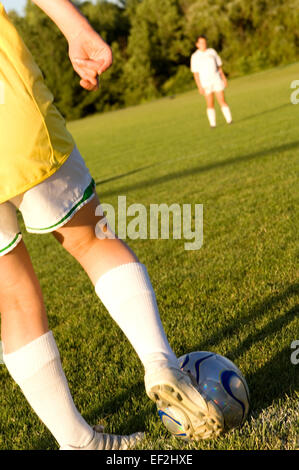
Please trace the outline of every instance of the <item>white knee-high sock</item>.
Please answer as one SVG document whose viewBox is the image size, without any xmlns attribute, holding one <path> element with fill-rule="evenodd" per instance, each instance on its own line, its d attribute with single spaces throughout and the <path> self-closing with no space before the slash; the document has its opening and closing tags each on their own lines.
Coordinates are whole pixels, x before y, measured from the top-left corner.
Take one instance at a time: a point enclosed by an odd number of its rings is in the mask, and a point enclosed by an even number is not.
<svg viewBox="0 0 299 470">
<path fill-rule="evenodd" d="M 140 263 L 128 263 L 130 264 L 121 265 L 105 273 L 97 282 L 95 288 L 97 294 L 107 309 L 114 320 L 119 326 L 125 334 L 137 353 L 146 370 L 165 365 L 172 365 L 178 368 L 178 361 L 168 342 L 162 325 L 154 292 L 145 266 Z"/>
<path fill-rule="evenodd" d="M 31 406 L 56 439 L 61 446 L 85 447 L 93 439 L 94 431 L 85 421 L 76 408 L 70 393 L 67 381 L 63 371 L 58 350 L 52 332 L 48 332 L 15 352 L 3 355 L 3 359 L 12 377 L 20 387 L 26 398 Z"/>
<path fill-rule="evenodd" d="M 216 113 L 215 108 L 207 108 L 207 114 L 209 122 L 211 127 L 215 127 L 216 125 Z"/>
<path fill-rule="evenodd" d="M 231 112 L 229 106 L 223 106 L 221 109 L 226 121 L 228 124 L 232 122 L 232 117 Z"/>
</svg>

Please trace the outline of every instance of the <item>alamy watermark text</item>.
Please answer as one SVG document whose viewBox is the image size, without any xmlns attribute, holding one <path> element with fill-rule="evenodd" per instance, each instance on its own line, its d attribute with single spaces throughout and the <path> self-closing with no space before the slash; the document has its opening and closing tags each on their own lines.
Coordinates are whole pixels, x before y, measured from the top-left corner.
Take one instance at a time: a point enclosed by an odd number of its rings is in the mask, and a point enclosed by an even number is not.
<svg viewBox="0 0 299 470">
<path fill-rule="evenodd" d="M 291 95 L 291 103 L 294 104 L 299 104 L 299 80 L 293 80 L 290 87 L 295 90 Z"/>
<path fill-rule="evenodd" d="M 127 200 L 126 196 L 118 196 L 118 202 L 117 215 L 114 207 L 110 204 L 103 203 L 97 207 L 96 216 L 102 217 L 96 226 L 95 232 L 98 239 L 108 238 L 115 238 L 117 233 L 117 237 L 123 240 L 127 239 L 134 240 L 138 239 L 143 240 L 149 239 L 154 240 L 168 240 L 172 238 L 174 240 L 185 240 L 184 247 L 185 250 L 199 250 L 203 244 L 203 204 L 182 204 L 174 203 L 170 205 L 164 204 L 151 204 L 149 208 L 141 204 L 137 203 L 127 206 Z"/>
</svg>

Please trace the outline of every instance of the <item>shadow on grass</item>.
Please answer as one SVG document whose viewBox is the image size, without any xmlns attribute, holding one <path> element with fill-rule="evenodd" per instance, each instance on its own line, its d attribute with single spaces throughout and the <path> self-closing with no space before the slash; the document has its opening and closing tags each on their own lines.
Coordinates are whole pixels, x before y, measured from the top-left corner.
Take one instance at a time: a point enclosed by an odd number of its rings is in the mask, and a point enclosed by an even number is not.
<svg viewBox="0 0 299 470">
<path fill-rule="evenodd" d="M 263 111 L 252 115 L 246 116 L 242 118 L 237 120 L 235 123 L 244 122 L 264 115 L 274 113 L 281 110 L 282 109 L 287 107 L 294 106 L 291 102 L 289 103 L 285 103 L 276 107 L 269 109 Z"/>
<path fill-rule="evenodd" d="M 184 171 L 171 172 L 165 175 L 158 177 L 152 177 L 149 179 L 141 181 L 128 185 L 120 186 L 121 187 L 108 191 L 100 191 L 100 197 L 103 203 L 103 197 L 108 197 L 120 195 L 125 195 L 131 191 L 150 188 L 157 185 L 166 183 L 175 180 L 214 170 L 233 165 L 245 163 L 253 160 L 270 156 L 275 153 L 279 153 L 295 149 L 299 147 L 299 140 L 277 146 L 271 147 L 265 150 L 261 150 L 244 155 L 226 159 L 205 165 L 200 165 L 182 170 Z M 118 177 L 114 177 L 114 180 L 125 177 L 127 175 L 121 175 Z M 134 171 L 136 172 L 144 170 L 146 168 L 142 168 Z M 154 164 L 150 166 L 159 166 L 159 164 Z M 161 164 L 163 164 L 162 160 Z"/>
<path fill-rule="evenodd" d="M 125 402 L 131 399 L 130 398 L 134 397 L 134 400 L 140 403 L 145 403 L 145 400 L 149 400 L 146 395 L 143 381 L 138 381 L 124 390 L 113 391 L 110 399 L 99 403 L 89 414 L 85 414 L 85 419 L 90 423 L 94 425 L 101 421 L 109 420 L 109 416 L 114 415 L 118 410 L 123 408 Z M 150 406 L 142 407 L 142 413 L 132 414 L 127 414 L 125 423 L 120 423 L 115 433 L 120 434 L 128 434 L 140 431 L 144 431 L 145 427 L 145 423 L 150 416 L 152 416 L 155 411 L 155 407 L 154 403 L 150 402 Z"/>
<path fill-rule="evenodd" d="M 266 297 L 262 302 L 255 305 L 245 313 L 244 312 L 240 314 L 241 318 L 238 318 L 232 321 L 227 323 L 225 327 L 221 329 L 220 336 L 218 339 L 235 334 L 240 330 L 243 329 L 244 325 L 248 325 L 249 323 L 259 319 L 267 312 L 274 309 L 278 304 L 294 297 L 299 294 L 299 283 L 294 284 L 289 286 L 282 292 Z M 205 344 L 209 346 L 215 345 L 215 334 L 210 336 L 212 337 L 205 341 Z M 290 317 L 290 316 L 287 312 L 285 316 Z M 274 322 L 278 321 L 280 319 L 275 319 Z M 281 320 L 282 322 L 284 317 L 283 316 Z M 236 357 L 236 354 L 233 355 Z"/>
<path fill-rule="evenodd" d="M 254 410 L 260 410 L 270 405 L 275 400 L 293 392 L 299 389 L 299 370 L 291 362 L 291 344 L 282 349 L 264 365 L 255 372 L 247 376 L 247 380 L 251 391 L 251 397 L 253 404 Z M 234 361 L 238 357 L 245 351 L 250 349 L 254 344 L 266 341 L 268 337 L 280 332 L 287 328 L 288 324 L 291 323 L 299 312 L 299 304 L 289 310 L 283 315 L 270 321 L 263 329 L 251 334 L 234 350 L 229 353 L 229 357 Z"/>
<path fill-rule="evenodd" d="M 251 393 L 251 405 L 255 412 L 259 412 L 271 405 L 273 401 L 291 394 L 295 391 L 299 391 L 299 377 L 298 366 L 293 365 L 290 360 L 292 351 L 289 345 L 282 349 L 263 366 L 254 373 L 247 377 L 248 382 Z"/>
<path fill-rule="evenodd" d="M 59 451 L 59 446 L 56 441 L 54 437 L 50 434 L 48 430 L 45 430 L 45 435 L 35 440 L 32 447 L 25 450 L 29 451 L 34 450 L 34 451 L 39 450 L 43 451 L 47 450 L 54 451 Z M 21 449 L 19 450 L 23 450 L 25 449 Z"/>
<path fill-rule="evenodd" d="M 261 367 L 256 371 L 246 376 L 250 390 L 252 406 L 255 411 L 259 411 L 270 405 L 273 401 L 299 389 L 299 369 L 291 363 L 291 345 L 282 347 L 280 351 Z M 230 323 L 225 328 L 220 331 L 218 339 L 216 336 L 210 338 L 203 343 L 194 346 L 193 350 L 211 350 L 215 349 L 215 344 L 224 338 L 234 336 L 245 329 L 247 325 L 252 324 L 277 307 L 279 303 L 287 301 L 299 294 L 299 284 L 295 284 L 288 287 L 285 291 L 275 295 L 267 297 L 262 303 L 257 304 L 244 315 Z M 233 361 L 242 355 L 253 346 L 266 340 L 271 336 L 278 334 L 287 329 L 288 325 L 299 315 L 299 305 L 296 305 L 283 314 L 268 321 L 264 327 L 248 335 L 244 341 L 240 342 L 238 346 L 227 352 L 226 356 Z"/>
<path fill-rule="evenodd" d="M 149 165 L 136 169 L 130 171 L 122 174 L 113 176 L 104 180 L 100 180 L 95 182 L 96 186 L 97 186 L 108 183 L 109 182 L 121 179 L 127 177 L 145 170 L 152 167 L 157 166 L 157 164 L 152 164 L 150 165 Z"/>
</svg>

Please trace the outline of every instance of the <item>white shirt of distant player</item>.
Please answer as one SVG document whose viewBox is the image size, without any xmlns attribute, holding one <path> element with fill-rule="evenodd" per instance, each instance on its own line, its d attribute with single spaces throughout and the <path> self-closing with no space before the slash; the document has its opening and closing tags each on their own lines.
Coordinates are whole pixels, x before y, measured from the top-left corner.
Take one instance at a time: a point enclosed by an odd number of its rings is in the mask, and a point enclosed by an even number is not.
<svg viewBox="0 0 299 470">
<path fill-rule="evenodd" d="M 209 85 L 218 74 L 219 76 L 218 68 L 222 66 L 222 60 L 214 49 L 209 48 L 204 51 L 197 50 L 196 52 L 192 54 L 191 61 L 191 69 L 192 73 L 199 73 L 200 80 L 203 87 L 204 86 Z"/>
</svg>

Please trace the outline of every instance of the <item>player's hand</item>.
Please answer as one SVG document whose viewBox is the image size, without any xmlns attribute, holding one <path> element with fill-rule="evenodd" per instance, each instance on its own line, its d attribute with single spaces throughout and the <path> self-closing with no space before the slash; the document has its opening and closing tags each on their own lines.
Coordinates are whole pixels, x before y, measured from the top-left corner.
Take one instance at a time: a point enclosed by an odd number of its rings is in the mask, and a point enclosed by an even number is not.
<svg viewBox="0 0 299 470">
<path fill-rule="evenodd" d="M 226 77 L 224 77 L 222 78 L 224 85 L 224 87 L 227 88 L 228 84 Z"/>
<path fill-rule="evenodd" d="M 97 90 L 99 86 L 98 76 L 107 70 L 111 66 L 113 61 L 111 47 L 91 28 L 81 30 L 75 37 L 74 37 L 69 40 L 69 56 L 74 69 L 77 72 L 81 79 L 80 84 L 83 88 L 89 91 Z"/>
<path fill-rule="evenodd" d="M 203 87 L 201 87 L 199 88 L 199 92 L 201 95 L 205 95 L 205 91 Z"/>
</svg>

